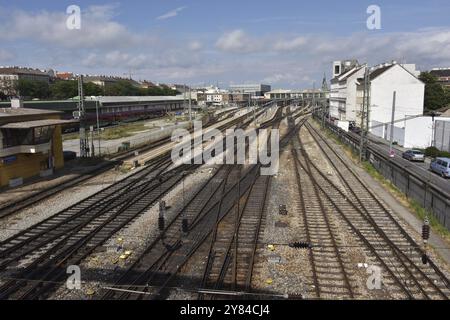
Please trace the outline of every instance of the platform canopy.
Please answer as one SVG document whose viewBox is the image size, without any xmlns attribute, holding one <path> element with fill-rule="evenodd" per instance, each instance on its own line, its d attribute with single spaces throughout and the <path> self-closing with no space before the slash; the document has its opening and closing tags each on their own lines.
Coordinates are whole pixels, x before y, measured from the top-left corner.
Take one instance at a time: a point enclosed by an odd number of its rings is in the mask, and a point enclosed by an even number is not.
<svg viewBox="0 0 450 320">
<path fill-rule="evenodd" d="M 67 125 L 77 123 L 80 121 L 76 120 L 70 120 L 50 119 L 46 119 L 42 120 L 27 121 L 19 122 L 14 122 L 5 124 L 0 126 L 1 129 L 28 129 L 42 127 L 60 125 Z"/>
</svg>

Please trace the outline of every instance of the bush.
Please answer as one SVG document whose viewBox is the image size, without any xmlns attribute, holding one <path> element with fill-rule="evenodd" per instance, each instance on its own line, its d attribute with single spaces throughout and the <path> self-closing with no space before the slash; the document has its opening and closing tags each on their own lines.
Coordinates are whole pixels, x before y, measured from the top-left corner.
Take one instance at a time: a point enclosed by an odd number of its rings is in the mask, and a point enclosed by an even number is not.
<svg viewBox="0 0 450 320">
<path fill-rule="evenodd" d="M 450 158 L 450 152 L 442 151 L 441 151 L 435 147 L 427 147 L 424 152 L 426 156 L 435 158 L 438 157 L 443 157 Z"/>
<path fill-rule="evenodd" d="M 425 155 L 429 157 L 438 157 L 440 152 L 436 147 L 429 147 L 425 149 Z"/>
</svg>

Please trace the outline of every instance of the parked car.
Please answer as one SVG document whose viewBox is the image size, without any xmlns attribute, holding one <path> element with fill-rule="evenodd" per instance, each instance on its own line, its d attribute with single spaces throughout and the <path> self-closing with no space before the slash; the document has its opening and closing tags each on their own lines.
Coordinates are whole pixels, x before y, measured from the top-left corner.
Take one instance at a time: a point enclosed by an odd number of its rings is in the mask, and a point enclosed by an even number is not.
<svg viewBox="0 0 450 320">
<path fill-rule="evenodd" d="M 424 162 L 425 160 L 425 154 L 422 152 L 418 150 L 408 150 L 404 152 L 403 151 L 402 157 L 410 161 L 417 161 Z"/>
<path fill-rule="evenodd" d="M 430 166 L 430 170 L 441 175 L 442 177 L 446 178 L 450 177 L 450 158 L 437 158 L 431 162 Z"/>
</svg>

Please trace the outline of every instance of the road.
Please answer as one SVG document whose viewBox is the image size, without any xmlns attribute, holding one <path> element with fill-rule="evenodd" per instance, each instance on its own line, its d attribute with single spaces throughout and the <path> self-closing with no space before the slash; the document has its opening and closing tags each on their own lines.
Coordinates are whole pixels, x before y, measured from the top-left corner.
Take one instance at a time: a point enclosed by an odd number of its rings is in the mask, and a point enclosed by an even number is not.
<svg viewBox="0 0 450 320">
<path fill-rule="evenodd" d="M 426 163 L 412 162 L 402 158 L 402 152 L 407 149 L 398 146 L 394 146 L 395 156 L 393 159 L 397 164 L 406 168 L 410 168 L 414 170 L 419 176 L 437 186 L 441 190 L 446 193 L 450 194 L 450 181 L 430 171 L 429 170 L 429 166 L 432 159 L 427 158 L 425 162 Z M 370 135 L 369 139 L 370 139 L 369 145 L 378 151 L 384 154 L 389 155 L 389 142 L 383 139 Z M 359 136 L 352 132 L 348 132 L 352 135 L 359 138 Z"/>
</svg>

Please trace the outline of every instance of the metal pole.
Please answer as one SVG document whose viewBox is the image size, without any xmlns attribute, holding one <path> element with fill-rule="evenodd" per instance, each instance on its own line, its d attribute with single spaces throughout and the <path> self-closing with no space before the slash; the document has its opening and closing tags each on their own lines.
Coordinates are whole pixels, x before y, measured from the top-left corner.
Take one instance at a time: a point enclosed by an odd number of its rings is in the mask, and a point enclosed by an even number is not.
<svg viewBox="0 0 450 320">
<path fill-rule="evenodd" d="M 391 120 L 390 137 L 390 141 L 389 156 L 392 156 L 393 148 L 392 150 L 393 143 L 394 125 L 395 110 L 396 100 L 396 91 L 394 91 L 393 94 L 393 98 L 392 113 Z"/>
<path fill-rule="evenodd" d="M 189 121 L 192 122 L 191 103 L 192 105 L 191 92 L 191 87 L 189 87 Z"/>
<path fill-rule="evenodd" d="M 368 97 L 369 91 L 368 89 L 369 85 L 369 71 L 368 67 L 365 68 L 364 79 L 364 85 L 363 100 L 361 114 L 361 119 L 360 130 L 361 128 L 360 137 L 360 155 L 359 162 L 362 162 L 363 158 L 364 150 L 365 138 L 367 138 L 368 132 L 368 117 L 369 101 Z M 364 118 L 366 118 L 366 128 L 364 128 Z"/>
<path fill-rule="evenodd" d="M 91 146 L 90 153 L 91 157 L 95 157 L 94 139 L 94 127 L 92 126 L 90 126 L 91 140 Z"/>
<path fill-rule="evenodd" d="M 98 145 L 98 155 L 101 156 L 101 138 L 100 133 L 99 116 L 99 102 L 100 101 L 96 100 L 96 109 L 97 127 Z"/>
<path fill-rule="evenodd" d="M 363 157 L 364 137 L 364 120 L 365 114 L 366 94 L 367 78 L 366 76 L 367 72 L 367 68 L 365 74 L 364 79 L 364 83 L 363 102 L 361 107 L 361 111 L 360 132 L 360 137 L 359 156 L 359 161 L 361 164 Z"/>
<path fill-rule="evenodd" d="M 367 66 L 366 73 L 366 117 L 366 144 L 368 141 L 369 128 L 370 120 L 370 71 L 368 67 Z"/>
<path fill-rule="evenodd" d="M 78 79 L 78 93 L 79 95 L 78 108 L 80 120 L 80 157 L 84 158 L 88 156 L 88 140 L 86 134 L 85 111 L 84 103 L 83 82 L 83 77 L 81 74 Z"/>
</svg>

